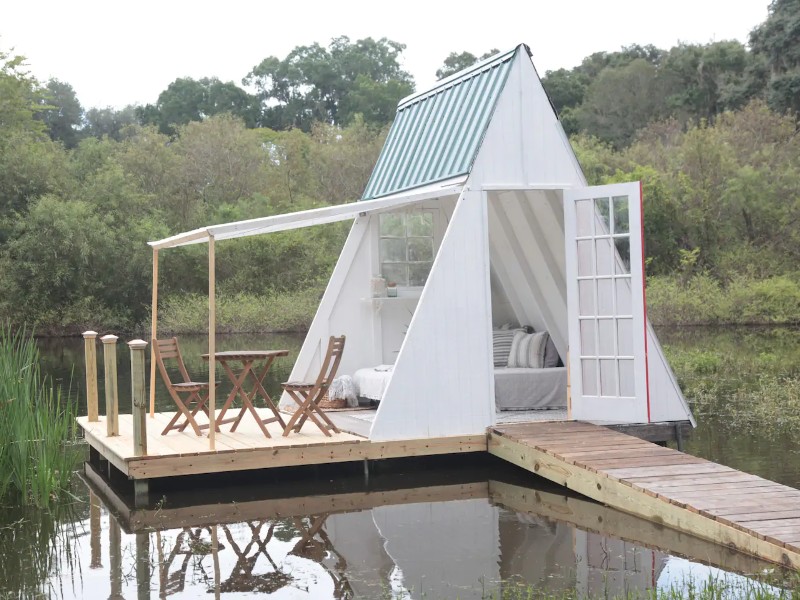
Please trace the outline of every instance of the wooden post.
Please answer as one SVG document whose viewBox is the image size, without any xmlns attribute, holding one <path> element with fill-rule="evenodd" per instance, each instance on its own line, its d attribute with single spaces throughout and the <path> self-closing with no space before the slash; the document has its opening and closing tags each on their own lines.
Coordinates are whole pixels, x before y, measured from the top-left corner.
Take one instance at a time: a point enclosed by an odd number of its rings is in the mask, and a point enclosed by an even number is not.
<svg viewBox="0 0 800 600">
<path fill-rule="evenodd" d="M 117 362 L 116 345 L 118 337 L 110 334 L 100 338 L 104 345 L 105 398 L 106 410 L 107 432 L 107 437 L 119 435 L 118 412 L 118 395 Z"/>
<path fill-rule="evenodd" d="M 140 339 L 129 341 L 131 368 L 131 389 L 134 444 L 134 456 L 143 456 L 147 454 L 146 416 L 147 412 L 146 386 L 145 373 L 145 349 L 148 343 Z"/>
<path fill-rule="evenodd" d="M 97 368 L 96 343 L 97 332 L 93 331 L 87 331 L 82 334 L 84 339 L 85 361 L 86 389 L 88 422 L 96 422 L 99 420 L 98 415 L 98 391 Z"/>
<path fill-rule="evenodd" d="M 215 308 L 215 240 L 213 235 L 209 233 L 208 250 L 208 260 L 209 278 L 208 282 L 209 290 L 209 328 L 208 351 L 210 359 L 209 362 L 209 396 L 208 400 L 209 414 L 209 446 L 210 450 L 215 450 L 215 439 L 216 421 L 215 404 L 216 400 L 215 387 L 215 373 L 216 369 L 215 350 L 216 319 Z"/>
<path fill-rule="evenodd" d="M 90 490 L 89 495 L 90 519 L 90 541 L 91 561 L 89 567 L 91 569 L 97 569 L 102 567 L 101 536 L 102 529 L 101 524 L 101 512 L 100 501 L 97 495 Z"/>
<path fill-rule="evenodd" d="M 153 248 L 153 272 L 151 310 L 151 354 L 150 377 L 150 417 L 154 419 L 155 399 L 156 377 L 155 345 L 157 338 L 157 313 L 158 285 L 158 248 Z"/>
</svg>

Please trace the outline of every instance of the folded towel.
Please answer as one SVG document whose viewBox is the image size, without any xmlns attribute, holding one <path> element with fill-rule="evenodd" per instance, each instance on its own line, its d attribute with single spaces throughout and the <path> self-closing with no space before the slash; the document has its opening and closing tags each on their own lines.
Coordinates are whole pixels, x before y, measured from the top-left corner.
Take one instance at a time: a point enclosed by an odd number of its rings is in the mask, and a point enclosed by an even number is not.
<svg viewBox="0 0 800 600">
<path fill-rule="evenodd" d="M 394 365 L 380 365 L 374 368 L 374 370 L 378 372 L 388 372 L 393 370 Z"/>
</svg>

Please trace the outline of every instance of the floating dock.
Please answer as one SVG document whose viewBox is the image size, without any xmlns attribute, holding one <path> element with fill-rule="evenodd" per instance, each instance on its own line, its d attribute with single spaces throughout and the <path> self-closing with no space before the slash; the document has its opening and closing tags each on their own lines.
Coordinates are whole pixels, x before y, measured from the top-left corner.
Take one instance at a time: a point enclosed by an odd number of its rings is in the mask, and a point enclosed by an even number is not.
<svg viewBox="0 0 800 600">
<path fill-rule="evenodd" d="M 147 454 L 136 455 L 133 417 L 119 414 L 119 435 L 107 436 L 104 416 L 91 423 L 86 416 L 77 419 L 92 450 L 93 463 L 102 458 L 134 482 L 139 505 L 147 504 L 149 480 L 180 476 L 347 462 L 376 460 L 480 452 L 487 452 L 599 502 L 650 521 L 794 569 L 800 568 L 800 491 L 598 425 L 572 421 L 529 422 L 493 426 L 485 434 L 409 440 L 373 441 L 363 436 L 344 432 L 327 437 L 313 428 L 284 437 L 274 423 L 267 439 L 253 420 L 244 420 L 235 434 L 222 429 L 216 436 L 215 450 L 210 450 L 206 436 L 197 436 L 190 430 L 159 435 L 171 414 L 158 412 L 153 418 L 147 417 Z"/>
<path fill-rule="evenodd" d="M 800 491 L 765 479 L 592 424 L 577 422 L 555 422 L 508 425 L 491 428 L 488 435 L 488 449 L 490 453 L 588 497 L 618 509 L 647 519 L 794 569 L 800 568 Z"/>
</svg>

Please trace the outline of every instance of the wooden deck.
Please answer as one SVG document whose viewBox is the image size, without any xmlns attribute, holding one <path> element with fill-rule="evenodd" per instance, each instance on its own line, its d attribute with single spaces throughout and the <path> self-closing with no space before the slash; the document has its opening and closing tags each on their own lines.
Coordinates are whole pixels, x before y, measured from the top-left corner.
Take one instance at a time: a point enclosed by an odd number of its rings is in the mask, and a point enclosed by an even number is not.
<svg viewBox="0 0 800 600">
<path fill-rule="evenodd" d="M 796 569 L 800 568 L 800 491 L 768 480 L 595 425 L 577 422 L 500 425 L 492 428 L 488 436 L 489 452 L 579 493 L 621 510 L 764 559 Z"/>
<path fill-rule="evenodd" d="M 429 439 L 372 442 L 362 436 L 344 432 L 327 437 L 310 423 L 300 432 L 283 437 L 281 428 L 274 423 L 267 426 L 272 437 L 265 437 L 253 419 L 245 417 L 235 433 L 228 432 L 229 425 L 223 426 L 216 436 L 216 450 L 210 450 L 206 435 L 196 436 L 189 428 L 183 432 L 173 431 L 164 436 L 160 435 L 173 413 L 156 413 L 153 418 L 147 417 L 147 456 L 134 456 L 133 426 L 132 415 L 119 415 L 119 436 L 106 436 L 105 416 L 94 422 L 89 422 L 87 417 L 78 417 L 77 422 L 82 427 L 88 444 L 125 475 L 134 480 L 145 480 L 165 477 L 339 462 L 486 451 L 486 435 L 457 436 Z M 268 409 L 259 409 L 265 417 Z"/>
</svg>

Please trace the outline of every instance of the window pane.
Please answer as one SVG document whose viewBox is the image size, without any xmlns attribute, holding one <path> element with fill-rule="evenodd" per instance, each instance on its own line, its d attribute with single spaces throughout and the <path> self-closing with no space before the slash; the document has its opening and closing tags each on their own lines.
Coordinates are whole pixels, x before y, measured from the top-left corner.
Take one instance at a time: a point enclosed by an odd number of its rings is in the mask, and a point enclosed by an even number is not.
<svg viewBox="0 0 800 600">
<path fill-rule="evenodd" d="M 403 262 L 407 260 L 406 251 L 406 240 L 402 238 L 397 239 L 393 238 L 384 238 L 380 240 L 380 254 L 382 262 Z"/>
<path fill-rule="evenodd" d="M 592 221 L 593 204 L 591 200 L 580 200 L 576 202 L 577 224 L 576 228 L 578 237 L 587 237 L 593 235 L 591 223 Z"/>
<path fill-rule="evenodd" d="M 422 236 L 433 237 L 433 222 L 432 213 L 428 212 L 417 212 L 407 214 L 406 219 L 406 231 L 408 236 Z"/>
<path fill-rule="evenodd" d="M 425 261 L 429 262 L 433 260 L 433 239 L 428 237 L 429 238 L 408 238 L 408 261 Z"/>
<path fill-rule="evenodd" d="M 404 237 L 405 233 L 405 217 L 403 213 L 397 214 L 380 214 L 380 235 L 383 236 Z"/>
<path fill-rule="evenodd" d="M 610 316 L 614 314 L 613 297 L 613 279 L 597 279 L 598 301 L 598 315 Z"/>
<path fill-rule="evenodd" d="M 595 321 L 590 319 L 580 321 L 581 355 L 588 356 L 596 356 L 595 329 Z"/>
<path fill-rule="evenodd" d="M 617 315 L 632 315 L 632 301 L 631 280 L 628 276 L 623 278 L 615 278 L 616 298 L 616 305 Z"/>
<path fill-rule="evenodd" d="M 615 272 L 618 274 L 630 274 L 630 263 L 631 259 L 630 252 L 630 240 L 628 235 L 614 239 L 617 253 L 620 260 L 615 261 Z"/>
<path fill-rule="evenodd" d="M 633 356 L 634 349 L 633 340 L 633 330 L 632 319 L 617 319 L 617 331 L 618 339 L 619 355 L 624 356 Z"/>
<path fill-rule="evenodd" d="M 413 263 L 408 265 L 409 277 L 408 285 L 413 286 L 424 286 L 432 266 L 432 262 L 427 262 L 425 263 Z"/>
<path fill-rule="evenodd" d="M 592 316 L 595 314 L 594 295 L 594 282 L 591 280 L 578 280 L 579 294 L 579 314 L 582 316 Z"/>
<path fill-rule="evenodd" d="M 596 240 L 596 269 L 596 275 L 611 275 L 613 272 L 613 263 L 614 259 L 612 249 L 612 243 L 610 238 L 606 238 Z"/>
<path fill-rule="evenodd" d="M 602 356 L 616 356 L 614 338 L 615 332 L 613 319 L 598 319 L 598 334 L 599 350 L 598 354 Z"/>
<path fill-rule="evenodd" d="M 609 198 L 599 198 L 595 200 L 596 211 L 600 226 L 596 230 L 595 235 L 607 235 L 610 233 L 609 212 Z"/>
<path fill-rule="evenodd" d="M 597 396 L 597 361 L 594 359 L 581 359 L 582 374 L 583 394 L 591 396 Z"/>
<path fill-rule="evenodd" d="M 594 274 L 592 268 L 592 241 L 590 240 L 577 241 L 578 267 L 578 276 L 589 276 Z"/>
<path fill-rule="evenodd" d="M 628 202 L 628 197 L 626 196 L 613 197 L 614 229 L 613 233 L 618 234 L 629 233 L 630 229 L 629 223 Z"/>
<path fill-rule="evenodd" d="M 620 390 L 619 395 L 625 397 L 635 397 L 635 389 L 634 360 L 619 360 L 619 378 Z"/>
<path fill-rule="evenodd" d="M 618 396 L 617 385 L 617 379 L 616 360 L 610 359 L 604 360 L 600 359 L 600 366 L 601 396 Z"/>
<path fill-rule="evenodd" d="M 381 271 L 382 275 L 387 281 L 387 283 L 393 282 L 400 286 L 408 286 L 408 266 L 404 263 L 400 264 L 384 263 L 383 262 Z"/>
</svg>

